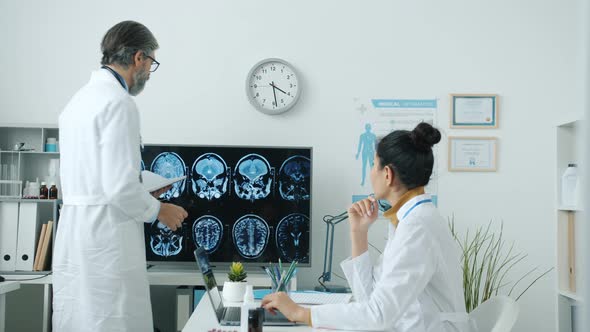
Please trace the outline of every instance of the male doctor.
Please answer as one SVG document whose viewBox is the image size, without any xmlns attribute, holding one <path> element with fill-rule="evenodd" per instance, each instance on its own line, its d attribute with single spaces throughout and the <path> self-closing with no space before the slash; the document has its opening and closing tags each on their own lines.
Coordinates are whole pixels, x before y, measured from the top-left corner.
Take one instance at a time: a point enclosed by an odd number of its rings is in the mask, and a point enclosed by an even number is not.
<svg viewBox="0 0 590 332">
<path fill-rule="evenodd" d="M 144 25 L 131 21 L 124 21 L 112 27 L 102 39 L 102 67 L 91 75 L 90 81 L 74 95 L 59 117 L 63 205 L 55 245 L 53 260 L 53 332 L 78 332 L 153 331 L 153 325 L 144 247 L 143 224 L 156 219 L 175 231 L 187 216 L 187 212 L 181 207 L 160 202 L 142 188 L 140 176 L 140 124 L 137 106 L 132 98 L 142 91 L 150 75 L 158 66 L 154 52 L 159 47 L 156 39 Z"/>
</svg>

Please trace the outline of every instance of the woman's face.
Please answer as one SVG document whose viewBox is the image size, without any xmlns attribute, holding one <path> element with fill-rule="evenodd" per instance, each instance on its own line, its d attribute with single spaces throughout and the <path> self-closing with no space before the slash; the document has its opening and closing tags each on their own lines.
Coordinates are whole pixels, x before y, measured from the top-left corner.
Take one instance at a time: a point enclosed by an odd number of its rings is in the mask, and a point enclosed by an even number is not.
<svg viewBox="0 0 590 332">
<path fill-rule="evenodd" d="M 371 170 L 370 177 L 373 190 L 376 199 L 382 199 L 386 198 L 387 190 L 388 187 L 386 179 L 387 169 L 386 167 L 380 168 L 380 160 L 377 154 L 375 154 L 373 166 Z"/>
</svg>

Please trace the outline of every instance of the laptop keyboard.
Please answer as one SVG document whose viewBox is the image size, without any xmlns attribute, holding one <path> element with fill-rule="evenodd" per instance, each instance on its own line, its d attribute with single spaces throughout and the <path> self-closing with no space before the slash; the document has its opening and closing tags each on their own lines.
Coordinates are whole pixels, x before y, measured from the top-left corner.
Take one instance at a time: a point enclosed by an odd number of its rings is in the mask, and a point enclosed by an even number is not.
<svg viewBox="0 0 590 332">
<path fill-rule="evenodd" d="M 240 321 L 241 311 L 242 310 L 238 307 L 227 307 L 226 310 L 226 312 L 224 316 L 224 319 L 228 321 Z"/>
<path fill-rule="evenodd" d="M 286 317 L 277 311 L 277 314 L 275 315 L 267 311 L 265 311 L 265 318 L 264 316 L 265 321 L 270 322 L 286 322 L 288 321 Z"/>
</svg>

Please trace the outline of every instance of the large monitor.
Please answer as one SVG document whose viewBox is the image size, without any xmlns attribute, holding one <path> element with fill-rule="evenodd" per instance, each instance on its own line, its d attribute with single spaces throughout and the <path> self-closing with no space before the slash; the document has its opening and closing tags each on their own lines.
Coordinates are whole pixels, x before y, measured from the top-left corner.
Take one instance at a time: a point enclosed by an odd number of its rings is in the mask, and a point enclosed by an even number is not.
<svg viewBox="0 0 590 332">
<path fill-rule="evenodd" d="M 310 266 L 310 245 L 312 180 L 312 149 L 308 147 L 198 146 L 176 145 L 145 145 L 142 152 L 142 168 L 169 178 L 186 175 L 186 179 L 173 185 L 171 189 L 159 197 L 162 201 L 179 205 L 187 210 L 188 216 L 181 229 L 173 232 L 157 220 L 150 224 L 145 224 L 145 244 L 147 259 L 150 264 L 188 262 L 194 263 L 193 251 L 200 246 L 208 252 L 211 263 L 217 265 L 239 261 L 248 264 L 263 264 L 280 259 L 285 262 L 298 261 L 300 266 Z"/>
</svg>

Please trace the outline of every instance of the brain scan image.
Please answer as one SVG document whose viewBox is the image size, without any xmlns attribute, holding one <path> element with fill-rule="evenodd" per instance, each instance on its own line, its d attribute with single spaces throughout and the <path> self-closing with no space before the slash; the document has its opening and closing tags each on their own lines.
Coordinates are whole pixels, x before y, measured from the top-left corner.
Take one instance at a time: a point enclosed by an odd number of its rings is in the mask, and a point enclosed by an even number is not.
<svg viewBox="0 0 590 332">
<path fill-rule="evenodd" d="M 281 259 L 291 262 L 295 260 L 299 262 L 308 262 L 309 258 L 309 254 L 308 250 L 309 246 L 309 217 L 299 213 L 294 213 L 288 215 L 281 220 L 277 226 L 276 231 L 276 243 Z"/>
<path fill-rule="evenodd" d="M 186 176 L 186 168 L 185 163 L 178 154 L 171 152 L 163 152 L 158 155 L 151 164 L 151 171 L 166 178 L 172 178 Z M 172 198 L 178 198 L 185 188 L 186 180 L 182 180 L 174 183 L 171 189 L 161 195 L 160 198 L 168 200 Z"/>
<path fill-rule="evenodd" d="M 280 169 L 278 178 L 280 195 L 284 200 L 291 201 L 310 200 L 311 176 L 311 163 L 309 158 L 297 155 L 298 156 L 293 156 L 284 161 Z"/>
<path fill-rule="evenodd" d="M 191 169 L 191 176 L 192 190 L 196 197 L 209 200 L 218 199 L 228 192 L 228 184 L 230 176 L 230 170 L 227 166 L 226 162 L 217 154 L 213 153 L 206 153 L 196 159 Z"/>
<path fill-rule="evenodd" d="M 233 242 L 239 254 L 246 259 L 254 259 L 260 256 L 264 251 L 268 242 L 270 231 L 269 227 L 266 221 L 257 215 L 251 214 L 247 214 L 237 220 L 233 227 Z"/>
<path fill-rule="evenodd" d="M 248 154 L 240 159 L 236 166 L 234 174 L 234 185 L 235 193 L 242 199 L 249 200 L 252 202 L 265 198 L 271 193 L 271 188 L 273 180 L 274 170 L 272 170 L 267 160 L 259 154 Z"/>
<path fill-rule="evenodd" d="M 212 253 L 218 249 L 221 243 L 223 232 L 223 227 L 221 221 L 217 217 L 210 215 L 204 215 L 199 218 L 194 222 L 192 232 L 194 242 L 197 247 L 201 247 L 205 249 L 208 253 Z"/>
<path fill-rule="evenodd" d="M 152 224 L 150 232 L 150 248 L 154 254 L 162 257 L 166 257 L 178 255 L 182 250 L 182 246 L 183 238 L 180 228 L 178 231 L 174 232 L 169 228 L 157 220 Z"/>
</svg>

